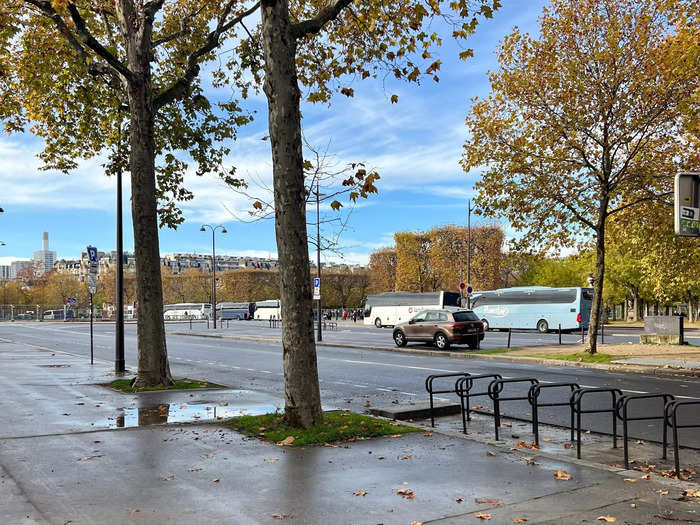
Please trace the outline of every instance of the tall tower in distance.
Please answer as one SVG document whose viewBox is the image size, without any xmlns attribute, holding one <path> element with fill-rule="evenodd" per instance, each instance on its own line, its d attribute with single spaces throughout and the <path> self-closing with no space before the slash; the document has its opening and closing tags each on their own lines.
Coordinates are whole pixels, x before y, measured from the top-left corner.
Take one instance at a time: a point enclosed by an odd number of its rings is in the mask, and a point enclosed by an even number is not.
<svg viewBox="0 0 700 525">
<path fill-rule="evenodd" d="M 34 260 L 37 276 L 40 276 L 52 270 L 56 260 L 56 251 L 49 251 L 49 241 L 48 232 L 42 232 L 42 250 L 34 252 Z"/>
</svg>

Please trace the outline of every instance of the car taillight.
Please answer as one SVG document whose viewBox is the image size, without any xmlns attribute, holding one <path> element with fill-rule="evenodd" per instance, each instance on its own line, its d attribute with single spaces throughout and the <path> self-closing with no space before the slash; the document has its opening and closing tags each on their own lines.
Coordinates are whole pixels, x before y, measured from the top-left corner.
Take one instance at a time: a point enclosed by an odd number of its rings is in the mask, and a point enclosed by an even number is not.
<svg viewBox="0 0 700 525">
<path fill-rule="evenodd" d="M 580 324 L 582 319 L 581 313 L 578 313 L 576 320 L 577 323 Z"/>
</svg>

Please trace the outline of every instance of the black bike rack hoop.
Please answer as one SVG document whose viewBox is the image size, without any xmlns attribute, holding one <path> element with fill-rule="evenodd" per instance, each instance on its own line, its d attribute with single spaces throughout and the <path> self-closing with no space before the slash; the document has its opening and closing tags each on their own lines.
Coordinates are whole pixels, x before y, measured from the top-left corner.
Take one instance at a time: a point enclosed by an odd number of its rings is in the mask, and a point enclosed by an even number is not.
<svg viewBox="0 0 700 525">
<path fill-rule="evenodd" d="M 551 407 L 568 406 L 570 409 L 570 440 L 574 441 L 574 410 L 570 403 L 570 398 L 563 402 L 541 403 L 538 401 L 541 390 L 552 388 L 569 388 L 571 393 L 580 388 L 577 383 L 561 382 L 562 383 L 536 384 L 531 386 L 528 393 L 528 400 L 532 408 L 532 421 L 533 431 L 535 438 L 535 444 L 539 446 L 539 413 L 538 409 L 541 407 Z"/>
<path fill-rule="evenodd" d="M 488 394 L 493 402 L 493 406 L 495 430 L 495 438 L 497 442 L 499 439 L 500 415 L 500 403 L 503 401 L 524 401 L 529 400 L 529 396 L 521 396 L 501 397 L 500 394 L 503 390 L 505 384 L 520 383 L 528 382 L 532 385 L 540 384 L 536 378 L 522 377 L 520 378 L 496 379 L 489 384 L 488 389 Z"/>
</svg>

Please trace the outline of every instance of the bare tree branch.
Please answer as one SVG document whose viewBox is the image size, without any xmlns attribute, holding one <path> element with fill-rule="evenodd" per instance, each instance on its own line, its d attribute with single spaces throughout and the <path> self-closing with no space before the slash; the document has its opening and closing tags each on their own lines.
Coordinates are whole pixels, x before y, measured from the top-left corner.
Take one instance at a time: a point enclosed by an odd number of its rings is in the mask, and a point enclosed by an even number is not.
<svg viewBox="0 0 700 525">
<path fill-rule="evenodd" d="M 351 4 L 353 0 L 338 0 L 333 4 L 323 9 L 313 18 L 293 25 L 292 30 L 295 37 L 298 38 L 317 33 L 322 29 L 325 24 L 337 18 L 344 8 Z"/>
</svg>

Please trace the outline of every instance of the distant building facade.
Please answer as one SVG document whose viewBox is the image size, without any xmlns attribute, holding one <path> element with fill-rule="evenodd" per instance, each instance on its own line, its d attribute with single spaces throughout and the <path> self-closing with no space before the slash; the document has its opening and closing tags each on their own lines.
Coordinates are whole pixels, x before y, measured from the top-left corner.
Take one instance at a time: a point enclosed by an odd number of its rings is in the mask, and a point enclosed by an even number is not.
<svg viewBox="0 0 700 525">
<path fill-rule="evenodd" d="M 49 250 L 49 243 L 48 232 L 43 232 L 42 237 L 42 250 L 34 252 L 34 260 L 37 276 L 40 276 L 52 270 L 56 261 L 56 252 Z"/>
</svg>

